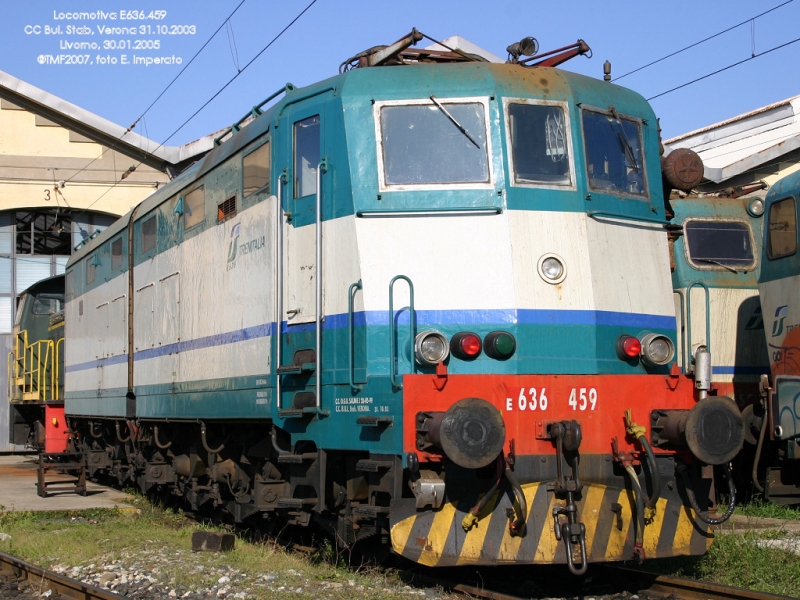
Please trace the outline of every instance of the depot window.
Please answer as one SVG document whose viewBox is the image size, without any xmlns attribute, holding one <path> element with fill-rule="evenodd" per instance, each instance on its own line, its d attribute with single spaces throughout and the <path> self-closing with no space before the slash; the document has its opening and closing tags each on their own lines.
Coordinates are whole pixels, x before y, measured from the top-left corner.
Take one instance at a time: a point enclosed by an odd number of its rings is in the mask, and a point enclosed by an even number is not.
<svg viewBox="0 0 800 600">
<path fill-rule="evenodd" d="M 647 194 L 642 139 L 641 124 L 636 120 L 618 115 L 616 111 L 604 112 L 583 109 L 582 120 L 586 157 L 588 181 L 590 189 L 603 193 L 645 198 Z"/>
<path fill-rule="evenodd" d="M 747 223 L 739 221 L 705 220 L 689 220 L 684 225 L 686 253 L 689 264 L 694 268 L 700 270 L 725 270 L 746 271 L 755 268 L 756 264 L 753 235 L 750 227 Z"/>
<path fill-rule="evenodd" d="M 511 150 L 510 160 L 515 184 L 521 185 L 534 184 L 538 186 L 572 186 L 574 179 L 571 157 L 571 137 L 569 123 L 564 105 L 552 103 L 545 103 L 522 100 L 507 101 L 507 133 Z"/>
<path fill-rule="evenodd" d="M 432 97 L 424 100 L 393 104 L 376 103 L 379 146 L 379 163 L 383 166 L 380 171 L 382 188 L 389 189 L 393 186 L 429 186 L 435 184 L 445 184 L 468 187 L 487 187 L 491 179 L 487 121 L 486 117 L 488 105 L 485 99 L 446 99 Z"/>
<path fill-rule="evenodd" d="M 797 233 L 795 199 L 787 198 L 772 204 L 769 211 L 768 232 L 768 254 L 771 259 L 792 255 L 797 251 Z"/>
</svg>

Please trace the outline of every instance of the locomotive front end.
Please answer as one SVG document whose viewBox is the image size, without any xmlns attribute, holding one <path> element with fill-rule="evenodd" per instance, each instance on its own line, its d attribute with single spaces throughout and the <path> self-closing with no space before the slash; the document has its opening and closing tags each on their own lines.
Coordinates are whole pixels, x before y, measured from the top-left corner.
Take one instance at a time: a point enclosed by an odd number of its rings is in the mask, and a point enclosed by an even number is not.
<svg viewBox="0 0 800 600">
<path fill-rule="evenodd" d="M 576 573 L 584 573 L 587 563 L 704 553 L 712 539 L 713 465 L 726 465 L 742 448 L 744 425 L 737 405 L 711 387 L 709 353 L 697 348 L 688 374 L 678 366 L 679 341 L 672 289 L 655 115 L 643 99 L 627 90 L 546 67 L 462 65 L 446 68 L 414 66 L 414 83 L 396 84 L 414 97 L 416 87 L 425 88 L 425 98 L 374 99 L 372 109 L 378 143 L 379 204 L 362 201 L 363 230 L 382 229 L 374 238 L 392 244 L 404 226 L 423 242 L 428 256 L 417 263 L 395 255 L 380 266 L 382 278 L 408 282 L 408 294 L 390 288 L 390 303 L 404 305 L 403 313 L 391 309 L 389 334 L 395 353 L 389 366 L 394 388 L 403 395 L 403 461 L 412 497 L 391 500 L 391 537 L 394 551 L 412 560 L 432 566 L 515 563 L 565 563 Z"/>
</svg>

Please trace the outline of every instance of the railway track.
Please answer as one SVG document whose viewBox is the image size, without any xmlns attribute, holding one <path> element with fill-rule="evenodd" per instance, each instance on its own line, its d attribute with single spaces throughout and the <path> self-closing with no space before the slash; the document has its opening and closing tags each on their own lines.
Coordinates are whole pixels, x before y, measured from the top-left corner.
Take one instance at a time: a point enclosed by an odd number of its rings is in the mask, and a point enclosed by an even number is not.
<svg viewBox="0 0 800 600">
<path fill-rule="evenodd" d="M 618 594 L 622 589 L 641 594 L 648 598 L 679 598 L 683 600 L 791 600 L 791 597 L 748 590 L 624 568 L 603 565 L 596 567 L 591 580 L 579 590 L 569 589 L 568 598 L 575 595 L 599 597 Z M 124 600 L 126 597 L 36 566 L 4 553 L 0 552 L 0 578 L 2 585 L 15 584 L 19 587 L 30 589 L 29 598 L 39 598 L 50 589 L 49 599 L 102 600 Z M 471 598 L 479 598 L 489 600 L 523 600 L 523 597 L 492 590 L 486 587 L 459 583 L 417 573 L 411 578 L 415 584 L 441 588 L 445 591 Z M 566 587 L 573 588 L 577 582 L 564 582 Z M 0 586 L 0 599 L 4 596 L 3 590 Z"/>
<path fill-rule="evenodd" d="M 558 597 L 615 597 L 622 591 L 636 593 L 648 599 L 665 598 L 678 598 L 682 600 L 792 600 L 792 597 L 755 591 L 664 575 L 659 575 L 632 569 L 603 565 L 598 565 L 585 585 L 563 579 L 558 585 L 560 592 L 549 589 L 545 595 L 551 598 Z M 439 587 L 448 592 L 471 598 L 479 598 L 489 600 L 525 600 L 531 596 L 519 596 L 490 589 L 486 587 L 441 580 L 431 576 L 416 574 L 413 578 L 414 583 Z"/>
<path fill-rule="evenodd" d="M 114 593 L 56 573 L 36 566 L 4 553 L 0 552 L 0 577 L 4 585 L 15 584 L 20 587 L 27 587 L 31 590 L 30 598 L 39 598 L 50 589 L 49 599 L 53 600 L 58 599 L 93 600 L 125 600 L 125 597 Z M 0 598 L 5 595 L 0 591 Z"/>
</svg>

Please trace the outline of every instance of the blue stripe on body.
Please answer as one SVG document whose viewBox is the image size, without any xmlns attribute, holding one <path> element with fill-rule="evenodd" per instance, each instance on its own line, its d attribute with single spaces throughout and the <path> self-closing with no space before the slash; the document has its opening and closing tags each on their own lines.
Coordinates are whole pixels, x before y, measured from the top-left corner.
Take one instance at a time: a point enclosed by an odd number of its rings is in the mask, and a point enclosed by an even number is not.
<svg viewBox="0 0 800 600">
<path fill-rule="evenodd" d="M 464 325 L 496 324 L 521 325 L 525 324 L 621 326 L 658 329 L 676 329 L 676 318 L 669 316 L 616 312 L 607 311 L 503 309 L 495 310 L 416 311 L 417 326 L 430 326 L 451 324 Z M 238 330 L 175 343 L 139 351 L 134 354 L 134 361 L 156 358 L 176 353 L 222 346 L 250 340 L 273 336 L 276 328 L 275 323 L 268 323 Z M 389 311 L 363 311 L 353 314 L 354 327 L 389 325 Z M 127 354 L 113 356 L 66 366 L 65 372 L 76 372 L 99 367 L 122 364 L 127 361 Z M 325 316 L 322 330 L 334 330 L 348 327 L 349 321 L 348 313 Z M 285 321 L 282 325 L 282 333 L 297 333 L 314 330 L 315 324 L 288 325 Z M 408 310 L 398 310 L 396 324 L 408 324 Z"/>
<path fill-rule="evenodd" d="M 770 367 L 767 365 L 763 366 L 712 366 L 712 374 L 717 375 L 756 375 L 765 374 L 770 372 Z"/>
</svg>

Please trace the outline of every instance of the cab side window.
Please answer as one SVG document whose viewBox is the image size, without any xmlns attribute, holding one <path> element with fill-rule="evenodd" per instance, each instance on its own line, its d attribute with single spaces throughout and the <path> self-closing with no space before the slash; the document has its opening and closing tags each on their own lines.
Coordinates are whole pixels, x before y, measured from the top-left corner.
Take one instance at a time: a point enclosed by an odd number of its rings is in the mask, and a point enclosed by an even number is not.
<svg viewBox="0 0 800 600">
<path fill-rule="evenodd" d="M 320 132 L 320 115 L 316 115 L 294 123 L 294 198 L 299 198 L 315 194 L 317 185 L 316 178 L 321 155 L 320 148 L 321 141 Z"/>
<path fill-rule="evenodd" d="M 794 254 L 797 249 L 797 237 L 796 208 L 794 198 L 787 198 L 772 204 L 769 214 L 768 229 L 768 255 L 770 259 L 778 258 Z"/>
</svg>

